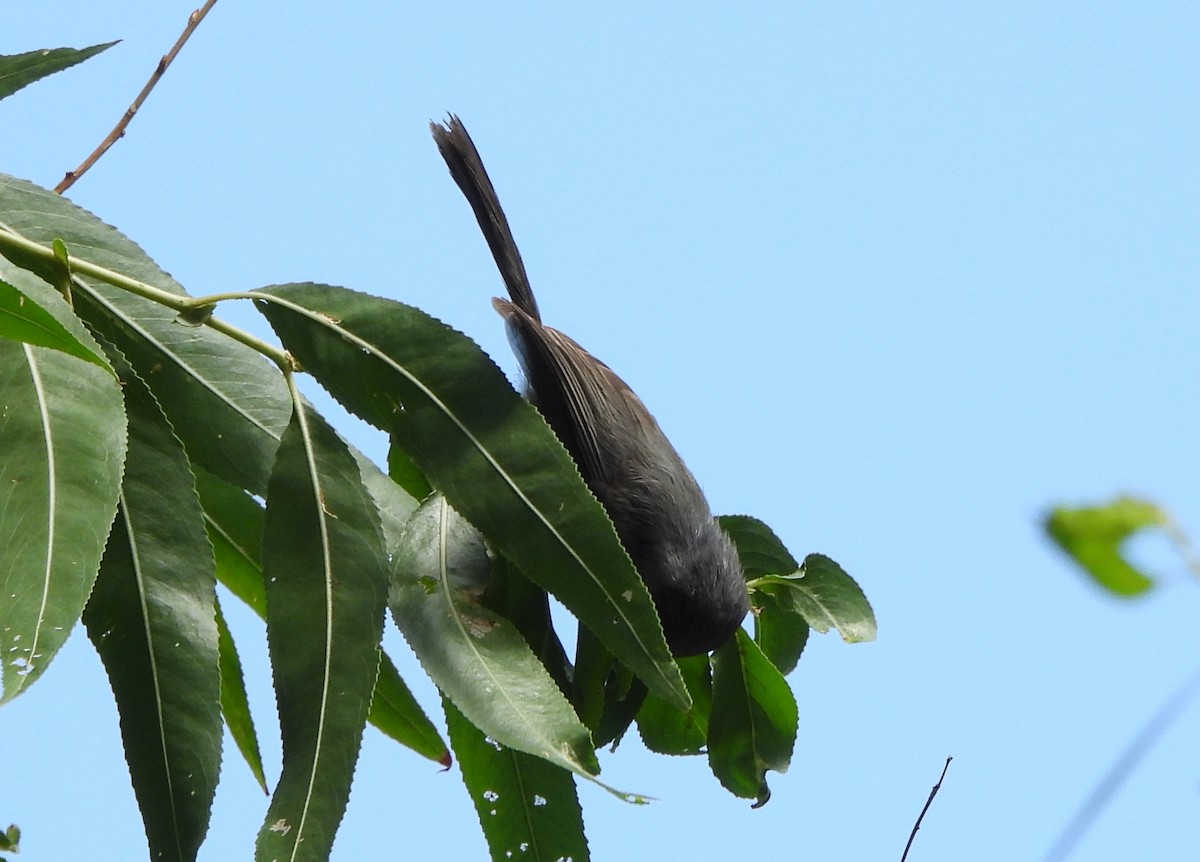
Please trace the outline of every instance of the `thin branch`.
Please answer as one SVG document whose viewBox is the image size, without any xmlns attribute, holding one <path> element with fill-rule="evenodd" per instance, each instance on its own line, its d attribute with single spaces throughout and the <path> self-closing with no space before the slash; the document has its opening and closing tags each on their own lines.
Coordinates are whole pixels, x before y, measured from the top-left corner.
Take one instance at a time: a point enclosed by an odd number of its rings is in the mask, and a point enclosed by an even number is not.
<svg viewBox="0 0 1200 862">
<path fill-rule="evenodd" d="M 905 862 L 914 840 L 923 820 L 933 801 L 940 789 L 953 757 L 947 757 L 946 761 L 941 774 L 937 782 L 932 788 L 927 800 L 918 817 L 914 825 L 907 842 L 902 856 L 900 862 Z"/>
<path fill-rule="evenodd" d="M 1063 830 L 1045 857 L 1043 862 L 1061 862 L 1066 859 L 1095 819 L 1136 767 L 1188 705 L 1200 692 L 1200 668 L 1165 701 L 1131 741 L 1091 792 Z"/>
<path fill-rule="evenodd" d="M 192 34 L 218 0 L 207 0 L 202 7 L 192 12 L 182 33 L 170 51 L 160 59 L 154 71 L 145 85 L 113 129 L 94 151 L 75 170 L 67 172 L 62 180 L 54 189 L 56 193 L 62 194 L 123 136 L 127 127 L 143 103 Z"/>
</svg>

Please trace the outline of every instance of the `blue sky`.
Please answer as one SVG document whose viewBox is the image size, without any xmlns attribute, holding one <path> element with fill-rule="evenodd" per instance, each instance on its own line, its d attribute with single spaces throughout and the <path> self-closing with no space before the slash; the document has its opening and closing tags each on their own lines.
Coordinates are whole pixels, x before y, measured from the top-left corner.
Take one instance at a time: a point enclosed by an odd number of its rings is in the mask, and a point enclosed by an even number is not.
<svg viewBox="0 0 1200 862">
<path fill-rule="evenodd" d="M 793 677 L 802 725 L 792 767 L 759 812 L 722 791 L 702 760 L 650 757 L 633 737 L 603 763 L 607 781 L 660 799 L 634 809 L 589 786 L 580 789 L 594 859 L 896 859 L 946 755 L 956 757 L 910 860 L 1038 859 L 1135 730 L 1194 669 L 1200 641 L 1198 584 L 1159 542 L 1134 549 L 1164 580 L 1145 601 L 1121 605 L 1094 591 L 1042 538 L 1037 520 L 1046 506 L 1136 492 L 1156 498 L 1198 535 L 1200 306 L 1200 9 L 1194 3 L 558 3 L 292 4 L 221 0 L 117 146 L 68 194 L 134 239 L 196 295 L 303 279 L 340 284 L 416 304 L 472 336 L 511 373 L 516 367 L 488 299 L 502 289 L 476 225 L 428 138 L 427 121 L 458 112 L 481 148 L 519 241 L 545 317 L 613 366 L 644 397 L 721 512 L 749 512 L 769 522 L 796 553 L 826 552 L 858 578 L 878 612 L 880 640 L 865 646 L 816 637 Z M 98 658 L 78 631 L 42 681 L 0 715 L 5 765 L 0 816 L 24 828 L 22 860 L 140 858 L 145 843 L 120 749 L 116 714 Z M 194 3 L 9 1 L 0 53 L 125 39 L 121 46 L 0 104 L 0 169 L 51 187 L 106 134 L 180 30 Z M 486 857 L 461 781 L 369 731 L 334 860 Z M 1200 843 L 1200 706 L 1193 705 L 1121 790 L 1073 859 L 1169 858 Z M 267 804 L 229 744 L 204 860 L 247 859 Z M 264 635 L 256 619 L 233 613 L 272 776 L 279 770 Z M 431 714 L 438 702 L 394 630 L 388 644 Z M 220 314 L 266 335 L 250 308 L 222 307 Z M 380 457 L 383 442 L 345 423 L 356 443 Z"/>
</svg>

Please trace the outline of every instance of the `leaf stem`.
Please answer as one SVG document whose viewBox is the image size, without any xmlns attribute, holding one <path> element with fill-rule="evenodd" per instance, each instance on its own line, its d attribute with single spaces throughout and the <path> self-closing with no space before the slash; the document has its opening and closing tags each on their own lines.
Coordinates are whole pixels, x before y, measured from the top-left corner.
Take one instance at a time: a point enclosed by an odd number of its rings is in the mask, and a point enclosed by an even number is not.
<svg viewBox="0 0 1200 862">
<path fill-rule="evenodd" d="M 71 255 L 68 259 L 71 273 L 87 276 L 155 302 L 182 313 L 212 305 L 217 300 L 229 298 L 253 299 L 260 298 L 257 294 L 247 292 L 222 294 L 197 298 L 173 293 Z M 266 356 L 283 370 L 295 369 L 295 362 L 287 352 L 215 317 L 208 317 L 202 323 Z M 32 256 L 52 266 L 61 266 L 62 262 L 53 249 L 6 230 L 0 229 L 0 249 L 8 248 L 22 254 Z"/>
<path fill-rule="evenodd" d="M 747 588 L 752 592 L 766 586 L 773 584 L 777 584 L 783 581 L 798 581 L 802 579 L 802 567 L 794 572 L 787 574 L 776 574 L 764 575 L 747 581 Z"/>
<path fill-rule="evenodd" d="M 205 325 L 249 347 L 270 359 L 286 373 L 290 373 L 299 368 L 289 353 L 242 330 L 218 318 L 213 317 L 205 321 Z"/>
</svg>

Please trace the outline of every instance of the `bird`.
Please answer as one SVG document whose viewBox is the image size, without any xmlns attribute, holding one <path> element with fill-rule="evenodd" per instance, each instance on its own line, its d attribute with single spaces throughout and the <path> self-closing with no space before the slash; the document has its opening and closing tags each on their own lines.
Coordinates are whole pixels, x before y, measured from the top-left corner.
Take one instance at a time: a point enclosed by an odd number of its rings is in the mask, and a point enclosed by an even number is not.
<svg viewBox="0 0 1200 862">
<path fill-rule="evenodd" d="M 527 395 L 573 458 L 586 484 L 604 508 L 654 602 L 669 650 L 676 657 L 699 655 L 715 650 L 730 639 L 749 611 L 748 589 L 736 548 L 715 519 L 700 486 L 643 402 L 617 374 L 564 333 L 544 325 L 519 251 L 496 192 L 476 147 L 461 120 L 451 113 L 445 123 L 431 122 L 431 132 L 452 176 L 472 208 L 504 282 L 509 299 L 493 298 L 493 306 L 502 317 L 526 381 Z"/>
</svg>

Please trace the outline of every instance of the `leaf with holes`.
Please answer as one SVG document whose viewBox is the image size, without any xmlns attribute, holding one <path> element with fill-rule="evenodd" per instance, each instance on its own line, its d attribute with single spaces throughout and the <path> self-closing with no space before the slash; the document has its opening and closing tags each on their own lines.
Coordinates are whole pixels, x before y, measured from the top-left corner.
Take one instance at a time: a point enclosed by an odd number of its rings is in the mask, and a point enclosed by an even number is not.
<svg viewBox="0 0 1200 862">
<path fill-rule="evenodd" d="M 283 770 L 257 841 L 256 860 L 326 860 L 345 808 L 378 670 L 387 577 L 386 556 L 377 511 L 363 484 L 359 467 L 347 446 L 321 418 L 300 403 L 283 437 L 269 485 L 262 551 L 267 603 L 267 630 L 283 747 Z"/>
<path fill-rule="evenodd" d="M 462 715 L 448 699 L 443 699 L 447 726 L 463 779 L 474 806 L 494 862 L 509 862 L 516 859 L 585 862 L 590 858 L 576 788 L 570 773 L 541 759 L 503 746 L 490 739 Z"/>
</svg>

